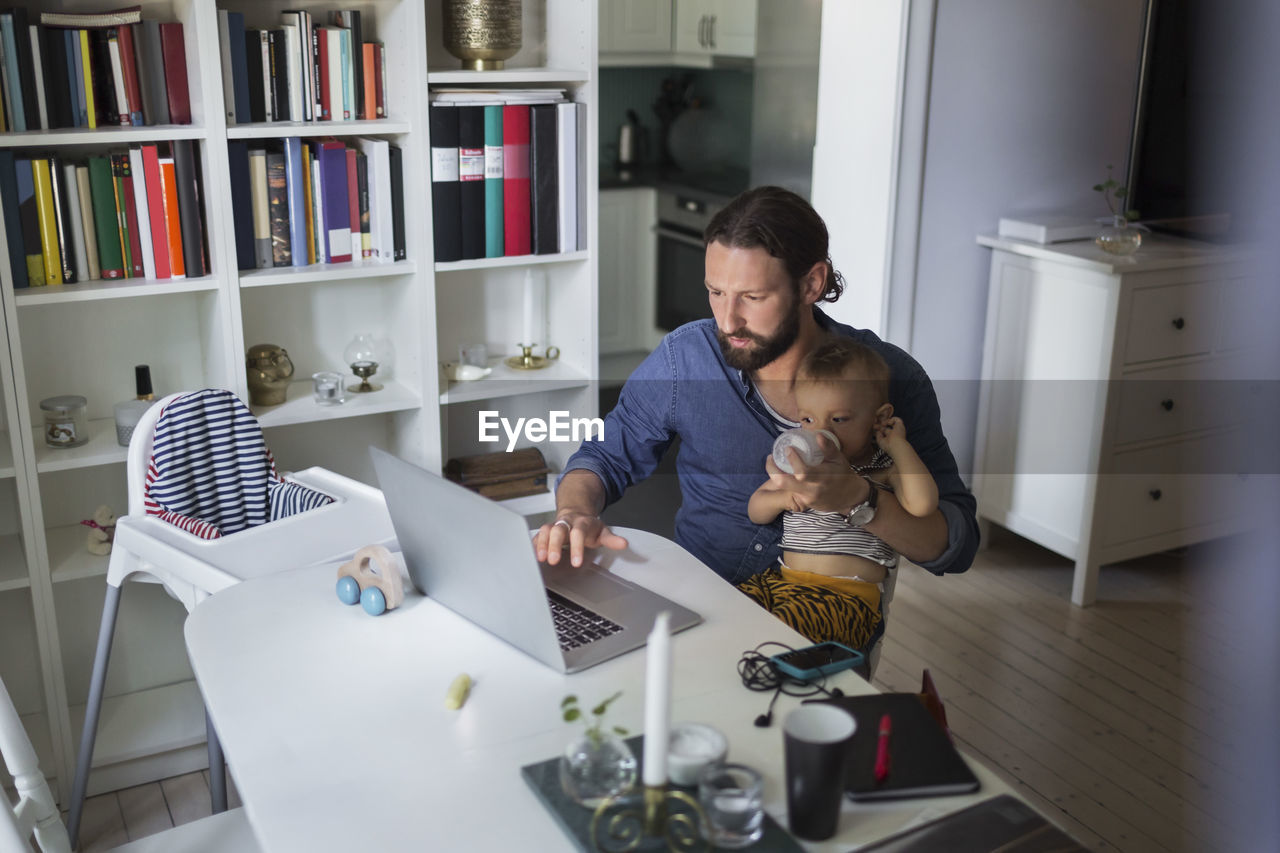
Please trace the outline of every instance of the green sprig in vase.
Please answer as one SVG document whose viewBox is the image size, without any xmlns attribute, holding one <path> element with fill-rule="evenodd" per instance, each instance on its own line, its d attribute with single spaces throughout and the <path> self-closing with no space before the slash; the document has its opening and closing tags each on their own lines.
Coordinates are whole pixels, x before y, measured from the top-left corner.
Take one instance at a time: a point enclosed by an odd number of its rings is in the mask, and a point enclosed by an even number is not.
<svg viewBox="0 0 1280 853">
<path fill-rule="evenodd" d="M 1119 256 L 1133 255 L 1140 247 L 1142 240 L 1141 231 L 1130 221 L 1138 218 L 1138 210 L 1124 209 L 1123 200 L 1127 194 L 1126 188 L 1115 181 L 1111 174 L 1113 165 L 1107 164 L 1108 175 L 1105 181 L 1093 186 L 1093 190 L 1101 193 L 1112 215 L 1111 223 L 1102 227 L 1095 239 L 1096 245 L 1104 251 Z"/>
</svg>

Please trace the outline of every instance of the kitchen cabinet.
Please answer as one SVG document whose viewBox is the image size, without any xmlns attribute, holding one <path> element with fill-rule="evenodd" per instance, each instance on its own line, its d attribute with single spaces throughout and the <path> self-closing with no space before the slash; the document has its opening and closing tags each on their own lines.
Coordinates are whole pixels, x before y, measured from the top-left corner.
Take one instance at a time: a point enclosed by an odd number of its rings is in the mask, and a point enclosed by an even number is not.
<svg viewBox="0 0 1280 853">
<path fill-rule="evenodd" d="M 752 58 L 756 49 L 757 3 L 751 0 L 675 0 L 675 52 L 680 53 Z"/>
<path fill-rule="evenodd" d="M 980 237 L 978 243 L 993 249 L 979 403 L 973 489 L 981 524 L 995 523 L 1075 561 L 1072 601 L 1084 607 L 1098 596 L 1099 566 L 1250 529 L 1276 478 L 1265 476 L 1247 450 L 1260 425 L 1275 423 L 1274 400 L 1266 395 L 1280 356 L 1266 319 L 1248 311 L 1265 285 L 1245 250 L 1150 237 L 1136 255 L 1125 259 L 1107 255 L 1088 241 L 1047 246 L 994 237 Z"/>
<path fill-rule="evenodd" d="M 655 283 L 656 241 L 654 229 L 656 214 L 656 191 L 650 187 L 605 190 L 600 192 L 599 345 L 601 355 L 651 350 L 659 334 L 655 330 L 656 290 Z"/>
<path fill-rule="evenodd" d="M 600 21 L 599 50 L 600 54 L 617 53 L 669 53 L 672 48 L 672 0 L 603 0 L 600 4 Z"/>
</svg>

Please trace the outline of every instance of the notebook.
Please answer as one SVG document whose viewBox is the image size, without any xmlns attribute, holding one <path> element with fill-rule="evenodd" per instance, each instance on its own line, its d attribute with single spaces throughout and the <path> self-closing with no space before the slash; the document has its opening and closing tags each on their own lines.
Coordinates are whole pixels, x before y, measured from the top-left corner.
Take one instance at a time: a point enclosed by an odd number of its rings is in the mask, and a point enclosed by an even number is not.
<svg viewBox="0 0 1280 853">
<path fill-rule="evenodd" d="M 485 497 L 376 448 L 370 448 L 375 469 L 412 582 L 418 590 L 521 651 L 557 670 L 573 673 L 645 645 L 657 614 L 668 610 L 673 634 L 702 621 L 697 613 L 589 563 L 574 569 L 565 558 L 556 567 L 537 562 L 525 518 Z"/>
<path fill-rule="evenodd" d="M 857 727 L 849 747 L 849 761 L 846 776 L 846 792 L 853 800 L 876 800 L 969 793 L 979 788 L 979 782 L 951 742 L 947 734 L 914 693 L 883 693 L 815 700 L 838 705 L 851 713 L 857 721 Z M 880 718 L 887 713 L 891 720 L 889 775 L 883 782 L 877 782 L 874 775 Z"/>
</svg>

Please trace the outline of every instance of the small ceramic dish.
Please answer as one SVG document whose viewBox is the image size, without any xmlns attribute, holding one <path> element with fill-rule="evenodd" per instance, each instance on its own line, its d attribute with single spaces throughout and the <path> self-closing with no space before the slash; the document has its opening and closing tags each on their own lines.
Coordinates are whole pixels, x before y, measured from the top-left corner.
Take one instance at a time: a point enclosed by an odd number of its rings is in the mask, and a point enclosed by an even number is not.
<svg viewBox="0 0 1280 853">
<path fill-rule="evenodd" d="M 471 381 L 481 379 L 487 376 L 492 372 L 492 368 L 473 365 L 459 364 L 450 362 L 443 365 L 445 373 L 448 379 L 456 381 Z"/>
<path fill-rule="evenodd" d="M 690 786 L 695 784 L 702 769 L 711 763 L 723 761 L 727 754 L 728 743 L 724 734 L 710 725 L 699 723 L 681 723 L 671 727 L 668 752 L 668 775 L 671 782 L 678 785 Z"/>
</svg>

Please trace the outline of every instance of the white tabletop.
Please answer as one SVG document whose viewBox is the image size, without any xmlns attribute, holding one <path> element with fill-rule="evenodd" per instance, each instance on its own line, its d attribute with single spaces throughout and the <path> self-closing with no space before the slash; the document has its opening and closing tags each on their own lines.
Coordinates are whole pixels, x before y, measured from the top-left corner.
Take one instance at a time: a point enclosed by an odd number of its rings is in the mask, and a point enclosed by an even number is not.
<svg viewBox="0 0 1280 853">
<path fill-rule="evenodd" d="M 560 700 L 573 692 L 587 705 L 623 689 L 607 720 L 640 734 L 643 719 L 645 654 L 640 649 L 572 676 L 553 671 L 436 603 L 409 590 L 402 607 L 376 618 L 336 600 L 334 567 L 318 566 L 260 578 L 226 589 L 198 606 L 186 623 L 186 638 L 194 669 L 255 832 L 267 853 L 372 850 L 565 850 L 573 846 L 521 777 L 521 766 L 557 756 L 579 729 L 561 721 Z M 721 729 L 730 740 L 729 758 L 759 768 L 765 778 L 765 809 L 785 826 L 781 717 L 801 700 L 780 696 L 770 728 L 753 726 L 772 694 L 747 691 L 735 668 L 742 652 L 768 639 L 801 646 L 805 641 L 668 539 L 636 530 L 619 530 L 631 543 L 609 569 L 702 613 L 705 622 L 673 637 L 673 721 L 704 721 Z M 886 835 L 907 824 L 1010 790 L 989 771 L 970 758 L 983 787 L 976 795 L 864 805 L 845 803 L 836 840 L 805 846 L 813 851 L 846 850 Z M 443 700 L 450 682 L 463 671 L 476 680 L 468 701 L 458 712 L 444 709 Z M 848 671 L 828 681 L 848 693 L 872 693 L 871 686 Z"/>
</svg>

